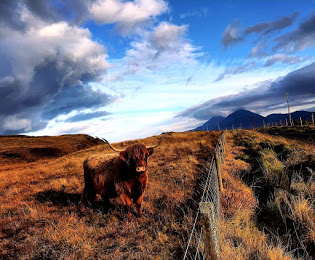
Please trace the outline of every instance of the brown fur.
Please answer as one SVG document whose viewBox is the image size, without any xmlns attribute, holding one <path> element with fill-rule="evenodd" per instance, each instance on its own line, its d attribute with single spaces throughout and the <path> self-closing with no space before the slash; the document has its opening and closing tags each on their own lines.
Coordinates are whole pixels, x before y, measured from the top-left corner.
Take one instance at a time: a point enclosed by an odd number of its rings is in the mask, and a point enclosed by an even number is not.
<svg viewBox="0 0 315 260">
<path fill-rule="evenodd" d="M 148 178 L 146 170 L 147 164 L 147 159 L 153 152 L 152 148 L 147 148 L 143 145 L 134 145 L 129 147 L 124 151 L 120 153 L 120 157 L 113 155 L 93 155 L 87 158 L 83 163 L 84 171 L 85 185 L 82 198 L 83 203 L 89 202 L 93 204 L 96 194 L 100 194 L 103 199 L 105 207 L 108 208 L 110 198 L 119 197 L 124 205 L 127 207 L 129 217 L 131 216 L 130 209 L 133 203 L 136 205 L 139 215 L 142 215 L 141 203 L 143 198 L 143 194 L 147 186 Z"/>
</svg>

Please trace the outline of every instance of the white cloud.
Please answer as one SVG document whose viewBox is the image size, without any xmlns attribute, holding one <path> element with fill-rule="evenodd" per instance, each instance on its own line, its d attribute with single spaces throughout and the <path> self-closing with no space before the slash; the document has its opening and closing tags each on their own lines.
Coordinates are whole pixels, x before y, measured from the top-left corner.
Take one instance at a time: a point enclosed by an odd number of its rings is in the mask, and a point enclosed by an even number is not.
<svg viewBox="0 0 315 260">
<path fill-rule="evenodd" d="M 184 25 L 180 26 L 165 22 L 162 22 L 150 31 L 143 31 L 138 39 L 130 43 L 131 48 L 126 51 L 126 55 L 122 60 L 122 66 L 118 67 L 123 67 L 117 74 L 108 76 L 109 81 L 121 80 L 124 77 L 128 75 L 134 74 L 140 71 L 151 71 L 163 69 L 167 66 L 174 65 L 190 65 L 197 62 L 196 58 L 203 55 L 203 53 L 199 52 L 199 48 L 192 45 L 189 40 L 185 37 L 188 27 Z"/>
<path fill-rule="evenodd" d="M 132 1 L 110 0 L 98 0 L 92 4 L 89 8 L 90 16 L 99 23 L 104 24 L 111 24 L 116 23 L 121 31 L 125 34 L 129 32 L 133 27 L 144 22 L 150 18 L 159 15 L 167 10 L 167 4 L 162 0 L 138 0 Z"/>
<path fill-rule="evenodd" d="M 3 124 L 3 129 L 8 130 L 17 130 L 30 131 L 31 129 L 31 121 L 28 119 L 19 118 L 17 115 L 6 117 Z"/>
<path fill-rule="evenodd" d="M 177 49 L 177 48 L 180 43 L 182 39 L 181 38 L 186 31 L 187 30 L 187 26 L 183 25 L 184 26 L 179 26 L 165 22 L 161 22 L 154 30 L 151 35 L 150 40 L 154 47 L 159 48 Z"/>
</svg>

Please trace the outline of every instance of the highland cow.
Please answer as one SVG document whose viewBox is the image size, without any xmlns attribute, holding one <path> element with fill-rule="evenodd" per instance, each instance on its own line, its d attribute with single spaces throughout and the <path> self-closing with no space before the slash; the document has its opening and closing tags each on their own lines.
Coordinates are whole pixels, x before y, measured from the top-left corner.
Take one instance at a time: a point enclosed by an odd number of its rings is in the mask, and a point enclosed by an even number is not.
<svg viewBox="0 0 315 260">
<path fill-rule="evenodd" d="M 143 195 L 148 183 L 147 168 L 147 161 L 149 156 L 152 155 L 154 148 L 158 146 L 162 139 L 160 140 L 159 144 L 153 147 L 147 148 L 143 145 L 136 144 L 129 147 L 123 151 L 119 151 L 112 147 L 111 144 L 104 139 L 104 140 L 114 151 L 119 152 L 119 157 L 114 155 L 92 155 L 85 160 L 83 164 L 85 185 L 82 197 L 82 203 L 90 202 L 93 206 L 96 194 L 101 195 L 104 203 L 104 207 L 108 209 L 109 205 L 109 199 L 112 198 L 119 197 L 128 212 L 128 217 L 131 218 L 131 206 L 135 203 L 139 216 L 142 216 L 142 210 L 141 206 Z"/>
</svg>

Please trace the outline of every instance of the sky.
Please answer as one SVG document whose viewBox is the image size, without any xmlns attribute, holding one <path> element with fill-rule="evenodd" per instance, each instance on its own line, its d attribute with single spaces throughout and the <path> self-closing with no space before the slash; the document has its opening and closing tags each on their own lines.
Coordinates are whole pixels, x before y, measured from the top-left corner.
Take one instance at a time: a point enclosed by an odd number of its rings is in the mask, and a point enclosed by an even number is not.
<svg viewBox="0 0 315 260">
<path fill-rule="evenodd" d="M 39 1 L 25 0 L 0 0 L 0 134 L 55 135 L 80 133 L 105 138 L 112 142 L 142 138 L 170 131 L 184 131 L 192 129 L 202 124 L 213 116 L 225 116 L 238 109 L 247 109 L 262 115 L 286 112 L 286 93 L 289 94 L 291 110 L 315 110 L 315 0 L 267 0 L 263 1 L 227 0 L 54 0 Z"/>
</svg>

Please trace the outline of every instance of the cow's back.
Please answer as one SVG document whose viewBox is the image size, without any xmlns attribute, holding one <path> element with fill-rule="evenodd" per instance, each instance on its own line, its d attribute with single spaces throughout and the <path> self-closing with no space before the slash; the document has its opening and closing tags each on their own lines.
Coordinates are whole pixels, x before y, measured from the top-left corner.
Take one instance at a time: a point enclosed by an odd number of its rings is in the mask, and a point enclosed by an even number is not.
<svg viewBox="0 0 315 260">
<path fill-rule="evenodd" d="M 101 195 L 105 195 L 113 192 L 114 187 L 114 183 L 119 179 L 119 175 L 122 162 L 120 158 L 115 154 L 104 155 L 102 154 L 96 154 L 98 155 L 93 155 L 87 158 L 83 163 L 85 180 L 86 183 L 91 182 L 95 190 L 95 192 Z"/>
</svg>

